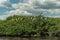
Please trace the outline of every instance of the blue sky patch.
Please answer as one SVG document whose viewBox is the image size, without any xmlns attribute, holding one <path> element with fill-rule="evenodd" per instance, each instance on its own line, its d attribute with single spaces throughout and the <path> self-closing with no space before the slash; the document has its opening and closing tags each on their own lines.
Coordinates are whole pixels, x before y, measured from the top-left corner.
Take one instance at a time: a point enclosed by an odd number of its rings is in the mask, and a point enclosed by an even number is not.
<svg viewBox="0 0 60 40">
<path fill-rule="evenodd" d="M 10 10 L 5 7 L 0 7 L 0 15 L 7 11 L 8 10 Z"/>
<path fill-rule="evenodd" d="M 12 3 L 19 3 L 21 1 L 19 0 L 8 0 Z"/>
</svg>

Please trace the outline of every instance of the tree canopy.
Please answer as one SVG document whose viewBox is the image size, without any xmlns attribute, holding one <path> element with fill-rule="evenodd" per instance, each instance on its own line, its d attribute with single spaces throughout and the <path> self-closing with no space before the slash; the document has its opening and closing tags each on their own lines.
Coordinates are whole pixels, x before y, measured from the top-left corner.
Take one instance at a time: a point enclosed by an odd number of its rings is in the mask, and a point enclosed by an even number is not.
<svg viewBox="0 0 60 40">
<path fill-rule="evenodd" d="M 5 20 L 0 20 L 0 35 L 16 35 L 25 36 L 23 35 L 30 36 L 58 36 L 60 33 L 60 18 L 52 18 L 41 16 L 42 15 L 36 16 L 19 16 L 15 15 L 10 17 L 9 17 Z"/>
</svg>

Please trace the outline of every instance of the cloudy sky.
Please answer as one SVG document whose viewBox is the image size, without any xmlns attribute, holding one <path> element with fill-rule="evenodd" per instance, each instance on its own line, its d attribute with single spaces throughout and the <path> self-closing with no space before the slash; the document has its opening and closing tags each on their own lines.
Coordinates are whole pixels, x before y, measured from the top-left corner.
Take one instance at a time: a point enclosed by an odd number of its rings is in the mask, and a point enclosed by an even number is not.
<svg viewBox="0 0 60 40">
<path fill-rule="evenodd" d="M 42 11 L 44 14 L 44 16 L 53 17 L 60 17 L 60 0 L 0 0 L 0 19 L 5 19 L 9 16 L 16 15 L 39 15 Z"/>
</svg>

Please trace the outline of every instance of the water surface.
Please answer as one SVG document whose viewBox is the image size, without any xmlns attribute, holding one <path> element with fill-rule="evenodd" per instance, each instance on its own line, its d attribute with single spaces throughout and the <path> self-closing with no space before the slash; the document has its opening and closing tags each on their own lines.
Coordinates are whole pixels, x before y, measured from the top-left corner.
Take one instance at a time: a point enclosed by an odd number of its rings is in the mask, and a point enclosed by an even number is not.
<svg viewBox="0 0 60 40">
<path fill-rule="evenodd" d="M 0 40 L 60 40 L 60 37 L 50 37 L 52 38 L 45 37 L 47 38 L 43 37 L 42 38 L 40 37 L 33 37 L 29 38 L 28 36 L 28 38 L 22 37 L 0 37 Z"/>
</svg>

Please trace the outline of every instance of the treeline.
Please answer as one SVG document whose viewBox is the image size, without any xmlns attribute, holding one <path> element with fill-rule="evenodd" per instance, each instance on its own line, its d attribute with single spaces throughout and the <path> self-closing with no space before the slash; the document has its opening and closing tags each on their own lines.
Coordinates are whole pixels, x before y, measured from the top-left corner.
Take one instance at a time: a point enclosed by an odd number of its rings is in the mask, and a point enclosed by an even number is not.
<svg viewBox="0 0 60 40">
<path fill-rule="evenodd" d="M 16 15 L 9 17 L 5 20 L 0 20 L 0 35 L 14 35 L 27 36 L 60 36 L 60 18 L 51 18 L 40 16 L 42 15 L 36 16 L 19 16 Z"/>
</svg>

